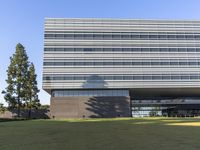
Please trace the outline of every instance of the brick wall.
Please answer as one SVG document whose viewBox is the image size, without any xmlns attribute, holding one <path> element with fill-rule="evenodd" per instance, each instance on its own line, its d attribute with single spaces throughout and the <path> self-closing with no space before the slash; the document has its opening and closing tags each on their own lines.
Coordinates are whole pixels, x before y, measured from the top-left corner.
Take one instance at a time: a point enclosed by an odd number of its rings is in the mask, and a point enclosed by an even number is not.
<svg viewBox="0 0 200 150">
<path fill-rule="evenodd" d="M 84 96 L 86 97 L 52 97 L 51 100 L 50 110 L 52 119 L 53 118 L 96 118 L 121 117 L 130 117 L 131 115 L 130 102 L 130 97 L 88 97 Z"/>
</svg>

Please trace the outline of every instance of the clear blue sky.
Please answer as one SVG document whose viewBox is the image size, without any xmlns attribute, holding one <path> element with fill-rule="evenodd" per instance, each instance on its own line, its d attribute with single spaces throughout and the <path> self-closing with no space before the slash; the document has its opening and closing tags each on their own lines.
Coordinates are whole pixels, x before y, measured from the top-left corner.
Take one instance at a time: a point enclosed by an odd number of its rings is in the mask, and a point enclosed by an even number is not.
<svg viewBox="0 0 200 150">
<path fill-rule="evenodd" d="M 159 19 L 194 19 L 200 20 L 200 0 L 0 0 L 0 69 L 0 92 L 6 87 L 6 71 L 9 64 L 9 57 L 14 53 L 15 49 L 15 45 L 20 42 L 24 45 L 27 51 L 29 58 L 29 60 L 35 64 L 36 70 L 38 77 L 38 85 L 41 91 L 39 95 L 42 104 L 49 104 L 49 96 L 46 92 L 42 90 L 42 71 L 43 43 L 44 21 L 45 17 L 88 18 L 114 18 Z M 0 94 L 0 102 L 4 102 L 3 96 L 4 95 Z"/>
</svg>

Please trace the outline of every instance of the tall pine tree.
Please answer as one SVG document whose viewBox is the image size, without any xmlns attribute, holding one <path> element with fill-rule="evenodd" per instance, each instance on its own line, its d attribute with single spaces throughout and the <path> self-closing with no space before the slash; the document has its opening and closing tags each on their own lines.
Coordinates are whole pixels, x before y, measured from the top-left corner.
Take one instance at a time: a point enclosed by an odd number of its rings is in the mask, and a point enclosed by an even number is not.
<svg viewBox="0 0 200 150">
<path fill-rule="evenodd" d="M 31 62 L 31 65 L 29 64 L 28 57 L 25 50 L 24 46 L 19 43 L 20 44 L 17 44 L 15 53 L 10 59 L 10 64 L 7 71 L 7 76 L 8 76 L 6 81 L 8 85 L 6 88 L 6 91 L 4 91 L 5 96 L 4 97 L 6 101 L 7 101 L 10 108 L 17 108 L 17 113 L 19 118 L 20 116 L 20 108 L 23 107 L 31 108 L 37 106 L 39 103 L 38 95 L 37 94 L 39 91 L 37 87 L 37 84 L 35 70 L 34 66 Z"/>
<path fill-rule="evenodd" d="M 20 109 L 22 105 L 23 100 L 25 100 L 25 88 L 27 80 L 28 68 L 29 64 L 28 59 L 24 46 L 19 43 L 19 44 L 16 45 L 16 50 L 14 55 L 13 53 L 13 57 L 10 58 L 10 66 L 8 67 L 7 74 L 8 78 L 6 81 L 8 85 L 6 89 L 5 99 L 12 108 L 16 108 L 17 106 L 18 118 L 20 115 Z"/>
<path fill-rule="evenodd" d="M 12 108 L 17 108 L 17 114 L 19 118 L 20 116 L 20 111 L 21 107 L 24 107 L 29 108 L 29 118 L 31 114 L 31 109 L 40 105 L 38 97 L 38 93 L 39 91 L 37 87 L 37 84 L 35 70 L 33 63 L 29 64 L 28 57 L 26 53 L 25 49 L 23 45 L 19 43 L 18 45 L 17 43 L 15 54 L 14 53 L 12 57 L 10 57 L 10 65 L 8 66 L 7 75 L 8 77 L 6 81 L 8 85 L 5 91 L 3 91 L 4 97 L 8 104 L 9 108 L 14 109 Z"/>
<path fill-rule="evenodd" d="M 36 108 L 40 105 L 38 97 L 38 94 L 39 90 L 37 86 L 37 82 L 36 79 L 37 75 L 35 73 L 35 68 L 33 63 L 31 63 L 28 71 L 28 75 L 27 86 L 26 98 L 27 98 L 25 103 L 29 110 L 29 112 L 28 117 L 31 118 L 31 112 L 32 108 Z"/>
</svg>

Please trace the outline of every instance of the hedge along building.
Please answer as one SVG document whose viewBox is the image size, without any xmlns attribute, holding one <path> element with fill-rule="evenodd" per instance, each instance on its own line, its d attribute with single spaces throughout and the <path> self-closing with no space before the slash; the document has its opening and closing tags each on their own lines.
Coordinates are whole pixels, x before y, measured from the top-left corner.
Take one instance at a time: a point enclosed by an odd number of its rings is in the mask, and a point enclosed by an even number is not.
<svg viewBox="0 0 200 150">
<path fill-rule="evenodd" d="M 51 111 L 52 117 L 60 118 L 71 117 L 97 117 L 140 116 L 159 115 L 171 115 L 181 113 L 187 114 L 189 111 L 193 113 L 198 113 L 199 99 L 200 93 L 199 89 L 200 85 L 200 21 L 168 20 L 148 20 L 126 19 L 75 19 L 53 18 L 46 18 L 45 23 L 44 57 L 43 78 L 43 89 L 47 91 L 51 96 Z"/>
</svg>

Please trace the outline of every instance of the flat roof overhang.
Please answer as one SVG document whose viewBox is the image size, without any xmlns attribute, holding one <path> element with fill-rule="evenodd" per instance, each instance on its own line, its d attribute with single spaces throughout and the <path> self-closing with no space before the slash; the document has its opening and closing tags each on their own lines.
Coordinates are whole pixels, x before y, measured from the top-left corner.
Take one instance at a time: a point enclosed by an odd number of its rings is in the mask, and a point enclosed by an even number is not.
<svg viewBox="0 0 200 150">
<path fill-rule="evenodd" d="M 200 87 L 188 87 L 186 88 L 136 88 L 130 89 L 124 88 L 120 88 L 118 89 L 125 90 L 129 90 L 130 92 L 130 97 L 135 98 L 141 98 L 161 97 L 200 97 Z M 90 89 L 81 88 L 77 89 L 43 89 L 50 94 L 52 90 L 92 90 Z M 112 88 L 103 88 L 103 90 L 115 90 Z M 94 88 L 93 90 L 99 90 L 95 88 Z"/>
<path fill-rule="evenodd" d="M 138 88 L 130 89 L 130 96 L 133 98 L 145 98 L 162 97 L 199 97 L 200 95 L 200 87 L 196 88 L 198 87 L 192 88 L 194 87 L 189 87 L 185 88 Z"/>
</svg>

